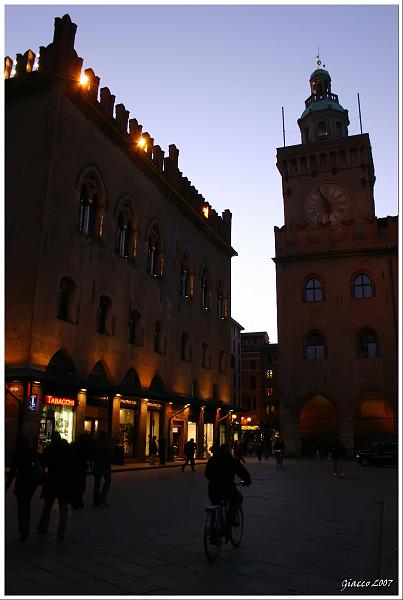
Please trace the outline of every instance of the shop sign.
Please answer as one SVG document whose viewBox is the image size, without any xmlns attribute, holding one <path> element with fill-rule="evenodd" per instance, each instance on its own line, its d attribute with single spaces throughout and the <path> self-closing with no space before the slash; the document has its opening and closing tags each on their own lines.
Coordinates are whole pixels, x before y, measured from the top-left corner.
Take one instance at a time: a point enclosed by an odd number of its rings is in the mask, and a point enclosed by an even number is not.
<svg viewBox="0 0 403 600">
<path fill-rule="evenodd" d="M 67 398 L 57 397 L 49 395 L 45 395 L 45 403 L 49 405 L 55 405 L 62 406 L 75 407 L 76 403 L 76 400 Z"/>
<path fill-rule="evenodd" d="M 158 403 L 150 402 L 148 402 L 148 407 L 160 409 L 162 408 L 162 405 Z"/>
<path fill-rule="evenodd" d="M 256 425 L 257 426 L 251 425 L 242 425 L 241 429 L 244 430 L 256 430 L 260 429 L 260 427 Z"/>
<path fill-rule="evenodd" d="M 136 400 L 125 399 L 121 399 L 120 401 L 120 405 L 123 406 L 137 406 L 137 404 L 138 404 Z"/>
<path fill-rule="evenodd" d="M 22 386 L 20 385 L 10 385 L 12 386 L 8 386 L 9 391 L 13 393 L 18 393 L 22 391 Z"/>
<path fill-rule="evenodd" d="M 36 412 L 38 410 L 39 396 L 38 394 L 32 394 L 29 396 L 28 405 L 28 410 L 32 412 Z"/>
</svg>

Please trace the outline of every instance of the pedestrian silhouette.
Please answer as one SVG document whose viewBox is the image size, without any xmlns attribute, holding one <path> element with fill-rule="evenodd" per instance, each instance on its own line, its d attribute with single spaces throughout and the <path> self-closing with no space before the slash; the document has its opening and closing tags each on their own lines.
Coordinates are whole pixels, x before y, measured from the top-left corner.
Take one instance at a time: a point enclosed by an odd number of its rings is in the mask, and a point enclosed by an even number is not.
<svg viewBox="0 0 403 600">
<path fill-rule="evenodd" d="M 263 450 L 263 446 L 261 440 L 257 441 L 255 448 L 257 457 L 260 462 L 261 460 Z"/>
<path fill-rule="evenodd" d="M 246 461 L 245 460 L 243 456 L 243 447 L 241 443 L 237 440 L 234 443 L 234 449 L 233 447 L 234 453 L 234 458 L 235 458 L 240 461 L 241 461 L 245 464 Z"/>
<path fill-rule="evenodd" d="M 41 496 L 44 500 L 43 509 L 37 529 L 42 533 L 47 533 L 49 524 L 51 511 L 54 502 L 57 498 L 59 510 L 59 516 L 57 532 L 57 539 L 60 541 L 64 539 L 67 525 L 68 507 L 68 499 L 71 492 L 73 476 L 72 469 L 72 452 L 71 447 L 66 440 L 62 439 L 59 432 L 55 431 L 52 433 L 50 445 L 46 446 L 42 456 L 42 462 L 46 470 Z"/>
<path fill-rule="evenodd" d="M 166 440 L 164 436 L 165 435 L 161 435 L 158 442 L 159 452 L 159 461 L 161 465 L 165 465 L 166 447 Z"/>
<path fill-rule="evenodd" d="M 343 468 L 343 460 L 346 454 L 346 450 L 345 446 L 341 443 L 340 439 L 337 438 L 334 444 L 331 449 L 331 458 L 333 462 L 333 476 L 338 477 L 344 477 Z"/>
<path fill-rule="evenodd" d="M 88 433 L 84 432 L 79 435 L 77 440 L 71 444 L 72 450 L 73 472 L 73 488 L 69 503 L 75 508 L 79 508 L 83 507 L 83 497 L 86 489 L 86 485 L 88 468 L 88 464 L 91 458 L 91 446 L 93 441 Z"/>
<path fill-rule="evenodd" d="M 16 494 L 18 514 L 18 526 L 20 534 L 20 541 L 23 542 L 29 537 L 31 510 L 31 501 L 38 485 L 42 483 L 43 473 L 42 467 L 36 452 L 33 448 L 30 440 L 26 434 L 22 433 L 17 437 L 16 449 L 13 456 L 10 470 L 6 479 L 6 491 L 10 486 L 15 478 L 14 494 Z"/>
<path fill-rule="evenodd" d="M 216 441 L 218 440 L 214 441 L 212 445 L 209 449 L 209 451 L 213 456 L 219 449 L 220 445 L 218 441 Z"/>
<path fill-rule="evenodd" d="M 111 482 L 111 468 L 112 454 L 108 438 L 108 434 L 105 430 L 101 430 L 98 435 L 98 438 L 94 441 L 93 448 L 93 474 L 94 478 L 93 499 L 94 506 L 99 506 L 101 503 L 105 506 L 109 506 L 106 497 L 110 488 Z M 102 490 L 101 487 L 101 480 L 103 479 Z"/>
<path fill-rule="evenodd" d="M 184 447 L 184 451 L 186 458 L 186 462 L 182 465 L 181 469 L 183 472 L 186 466 L 186 465 L 190 463 L 190 464 L 192 471 L 195 471 L 195 461 L 194 454 L 195 456 L 196 445 L 194 441 L 194 438 L 192 438 L 188 441 L 187 441 Z"/>
<path fill-rule="evenodd" d="M 150 442 L 149 449 L 150 460 L 150 464 L 155 464 L 155 460 L 158 453 L 158 447 L 156 439 L 156 436 L 153 436 Z"/>
</svg>

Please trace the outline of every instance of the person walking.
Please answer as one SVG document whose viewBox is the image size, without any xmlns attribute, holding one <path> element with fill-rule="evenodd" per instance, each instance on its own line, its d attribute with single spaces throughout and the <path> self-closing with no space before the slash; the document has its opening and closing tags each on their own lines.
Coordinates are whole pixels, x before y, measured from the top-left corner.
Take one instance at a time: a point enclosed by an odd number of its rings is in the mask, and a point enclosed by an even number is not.
<svg viewBox="0 0 403 600">
<path fill-rule="evenodd" d="M 79 435 L 77 440 L 71 444 L 72 449 L 73 471 L 73 489 L 72 496 L 73 508 L 76 501 L 76 507 L 79 508 L 83 507 L 83 497 L 85 493 L 88 468 L 88 464 L 91 458 L 91 446 L 92 440 L 89 434 L 84 432 Z"/>
<path fill-rule="evenodd" d="M 341 442 L 339 438 L 337 438 L 331 450 L 331 458 L 333 462 L 333 477 L 344 477 L 343 466 L 343 461 L 345 457 L 346 453 L 346 448 Z"/>
<path fill-rule="evenodd" d="M 150 442 L 149 448 L 150 464 L 155 464 L 156 457 L 158 453 L 158 447 L 156 439 L 156 436 L 153 436 Z"/>
<path fill-rule="evenodd" d="M 184 452 L 186 457 L 186 462 L 182 465 L 181 469 L 183 472 L 186 466 L 186 465 L 190 463 L 190 464 L 192 471 L 195 471 L 195 459 L 194 454 L 195 456 L 196 445 L 194 441 L 194 438 L 192 438 L 185 444 L 184 448 Z"/>
<path fill-rule="evenodd" d="M 71 492 L 73 479 L 72 464 L 72 451 L 70 446 L 66 440 L 62 439 L 59 432 L 54 431 L 51 436 L 51 440 L 48 446 L 46 446 L 42 456 L 42 463 L 46 470 L 41 496 L 44 500 L 42 512 L 37 528 L 39 532 L 46 534 L 48 530 L 50 518 L 51 510 L 55 500 L 57 499 L 59 510 L 59 516 L 57 532 L 57 541 L 63 541 L 65 534 L 67 525 L 68 509 L 68 499 Z"/>
<path fill-rule="evenodd" d="M 241 462 L 241 461 L 245 464 L 246 461 L 245 460 L 243 456 L 243 448 L 241 443 L 237 440 L 234 443 L 234 458 Z"/>
<path fill-rule="evenodd" d="M 263 449 L 263 453 L 265 460 L 268 460 L 272 454 L 272 445 L 271 440 L 269 436 L 268 436 L 264 438 Z"/>
<path fill-rule="evenodd" d="M 6 491 L 10 486 L 15 478 L 14 494 L 16 494 L 18 515 L 18 525 L 21 542 L 25 542 L 29 535 L 31 516 L 31 502 L 38 485 L 42 483 L 43 471 L 37 454 L 33 448 L 29 438 L 22 432 L 18 437 L 15 452 L 13 456 L 10 470 L 7 475 L 6 480 Z"/>
<path fill-rule="evenodd" d="M 166 440 L 164 435 L 162 434 L 159 438 L 158 443 L 158 447 L 159 461 L 160 465 L 165 465 L 166 453 Z"/>
<path fill-rule="evenodd" d="M 108 438 L 108 434 L 105 430 L 101 430 L 93 446 L 93 473 L 94 477 L 93 500 L 94 506 L 98 507 L 101 503 L 105 506 L 109 506 L 106 497 L 111 485 L 111 468 L 112 454 Z M 101 488 L 101 480 L 103 479 L 102 491 Z"/>
<path fill-rule="evenodd" d="M 259 462 L 261 462 L 262 455 L 263 449 L 263 445 L 261 441 L 259 439 L 256 443 L 255 449 L 257 457 Z"/>
</svg>

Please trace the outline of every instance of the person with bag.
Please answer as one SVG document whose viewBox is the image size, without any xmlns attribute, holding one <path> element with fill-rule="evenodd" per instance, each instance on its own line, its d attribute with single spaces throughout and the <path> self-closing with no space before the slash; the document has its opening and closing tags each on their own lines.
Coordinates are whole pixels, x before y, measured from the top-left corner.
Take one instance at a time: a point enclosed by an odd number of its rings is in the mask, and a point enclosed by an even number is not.
<svg viewBox="0 0 403 600">
<path fill-rule="evenodd" d="M 59 517 L 57 533 L 57 541 L 63 541 L 65 534 L 67 525 L 68 507 L 68 500 L 71 493 L 73 483 L 72 460 L 72 452 L 71 447 L 66 440 L 62 439 L 59 432 L 53 431 L 50 444 L 45 449 L 42 458 L 42 462 L 46 470 L 41 496 L 44 500 L 43 510 L 37 528 L 40 533 L 46 534 L 49 526 L 51 510 L 54 502 L 57 498 L 59 509 Z"/>
<path fill-rule="evenodd" d="M 150 442 L 149 452 L 150 458 L 150 464 L 155 464 L 155 460 L 158 453 L 158 447 L 156 439 L 156 436 L 153 436 Z"/>
<path fill-rule="evenodd" d="M 18 516 L 18 526 L 20 534 L 20 541 L 24 543 L 29 535 L 31 511 L 31 501 L 38 485 L 43 484 L 43 470 L 39 458 L 28 437 L 22 432 L 18 437 L 15 451 L 10 470 L 6 478 L 6 491 L 10 486 L 15 478 L 15 482 L 14 493 L 17 498 Z"/>
</svg>

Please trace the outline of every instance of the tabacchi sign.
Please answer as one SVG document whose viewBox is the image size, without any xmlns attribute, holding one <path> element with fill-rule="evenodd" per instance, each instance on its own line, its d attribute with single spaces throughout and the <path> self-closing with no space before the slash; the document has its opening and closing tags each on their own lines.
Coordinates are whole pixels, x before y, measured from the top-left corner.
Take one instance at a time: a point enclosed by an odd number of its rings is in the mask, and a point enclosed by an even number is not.
<svg viewBox="0 0 403 600">
<path fill-rule="evenodd" d="M 45 403 L 51 405 L 65 406 L 74 407 L 76 403 L 77 402 L 73 399 L 59 397 L 55 397 L 50 395 L 46 395 L 45 398 Z"/>
</svg>

